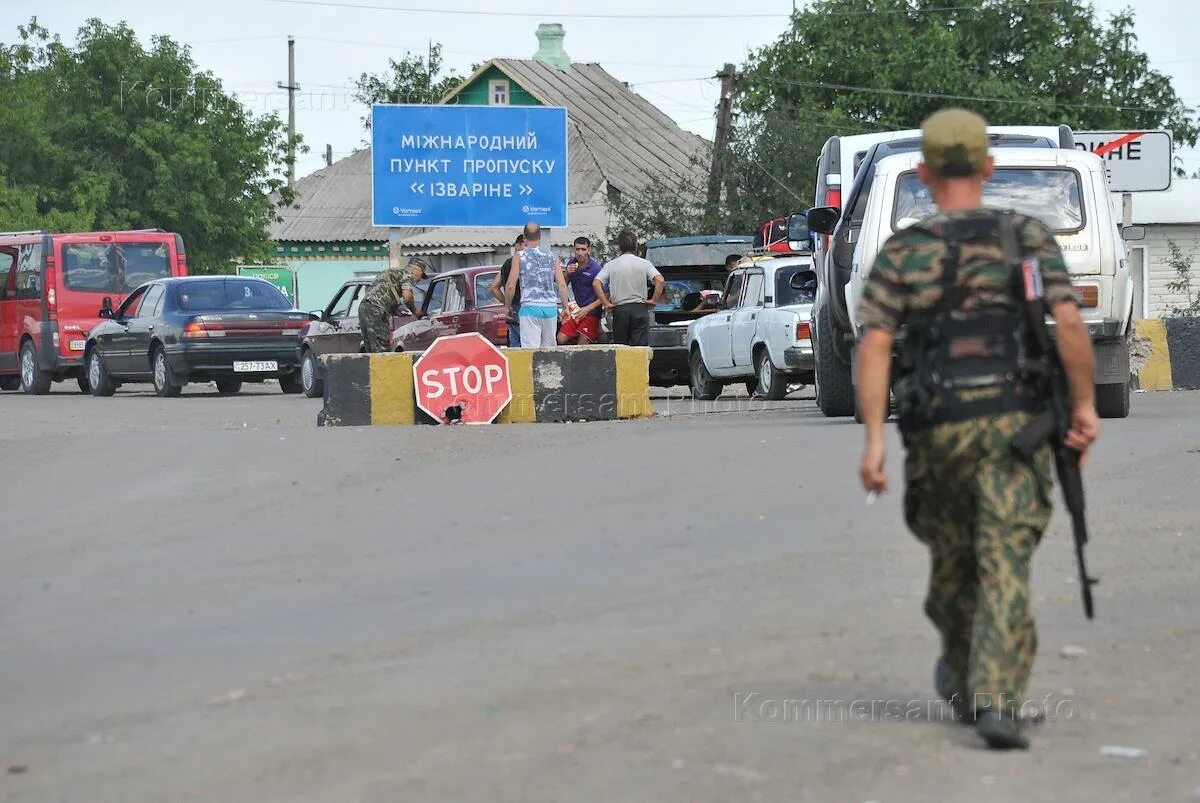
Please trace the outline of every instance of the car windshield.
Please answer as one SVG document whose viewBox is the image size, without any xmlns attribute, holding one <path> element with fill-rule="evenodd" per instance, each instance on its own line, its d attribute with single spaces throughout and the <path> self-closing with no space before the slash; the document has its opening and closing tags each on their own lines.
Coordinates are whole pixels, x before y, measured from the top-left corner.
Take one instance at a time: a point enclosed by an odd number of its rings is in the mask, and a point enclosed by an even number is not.
<svg viewBox="0 0 1200 803">
<path fill-rule="evenodd" d="M 290 310 L 293 306 L 274 285 L 262 280 L 227 278 L 222 279 L 215 278 L 176 284 L 175 291 L 178 306 L 182 311 L 197 312 L 236 310 Z"/>
<path fill-rule="evenodd" d="M 1052 168 L 998 168 L 990 181 L 984 184 L 983 205 L 990 208 L 1011 209 L 1038 219 L 1054 232 L 1068 232 L 1080 230 L 1084 222 L 1078 173 L 1072 169 Z M 937 210 L 928 189 L 921 184 L 914 171 L 902 175 L 898 182 L 892 222 L 894 230 L 903 229 L 933 214 Z"/>
<path fill-rule="evenodd" d="M 170 273 L 168 246 L 164 243 L 70 243 L 63 246 L 63 280 L 66 287 L 75 291 L 105 293 L 125 293 L 147 282 L 169 277 Z"/>
<path fill-rule="evenodd" d="M 780 307 L 785 306 L 803 304 L 810 304 L 815 302 L 817 284 L 816 275 L 809 266 L 798 266 L 794 268 L 776 270 L 775 304 Z M 808 273 L 808 275 L 800 289 L 796 289 L 791 286 L 792 277 L 796 275 Z"/>
</svg>

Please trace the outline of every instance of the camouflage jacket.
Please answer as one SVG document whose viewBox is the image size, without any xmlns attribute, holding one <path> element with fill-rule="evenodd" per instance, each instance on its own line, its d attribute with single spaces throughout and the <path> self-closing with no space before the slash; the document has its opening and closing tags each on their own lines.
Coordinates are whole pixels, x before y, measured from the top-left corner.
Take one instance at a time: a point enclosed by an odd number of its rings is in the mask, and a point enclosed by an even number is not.
<svg viewBox="0 0 1200 803">
<path fill-rule="evenodd" d="M 935 313 L 942 296 L 942 275 L 948 248 L 942 233 L 949 221 L 984 222 L 997 215 L 993 210 L 979 209 L 971 211 L 937 214 L 892 235 L 879 253 L 865 282 L 858 318 L 863 328 L 880 328 L 894 333 L 912 318 L 926 319 Z M 968 312 L 1021 314 L 1022 301 L 1013 291 L 1013 268 L 1006 264 L 996 226 L 994 235 L 960 239 L 956 285 L 963 290 L 955 309 Z M 1047 310 L 1061 302 L 1075 299 L 1069 275 L 1061 252 L 1050 230 L 1038 220 L 1017 213 L 1014 223 L 1022 260 L 1036 259 L 1041 273 Z M 979 226 L 986 233 L 990 227 Z"/>
<path fill-rule="evenodd" d="M 380 310 L 391 311 L 404 299 L 404 291 L 414 292 L 415 284 L 407 266 L 402 267 L 389 267 L 378 277 L 368 290 L 361 303 L 368 304 Z"/>
</svg>

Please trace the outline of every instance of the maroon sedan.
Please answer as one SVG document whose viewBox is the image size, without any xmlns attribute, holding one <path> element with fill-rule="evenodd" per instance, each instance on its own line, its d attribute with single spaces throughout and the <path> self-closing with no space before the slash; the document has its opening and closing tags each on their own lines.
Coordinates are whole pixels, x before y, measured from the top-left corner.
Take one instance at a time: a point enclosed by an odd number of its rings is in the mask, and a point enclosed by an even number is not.
<svg viewBox="0 0 1200 803">
<path fill-rule="evenodd" d="M 439 337 L 477 331 L 497 346 L 507 346 L 508 330 L 503 305 L 490 294 L 490 286 L 499 274 L 500 266 L 478 266 L 444 272 L 433 277 L 425 294 L 420 318 L 403 324 L 392 334 L 392 344 L 396 351 L 424 351 Z"/>
</svg>

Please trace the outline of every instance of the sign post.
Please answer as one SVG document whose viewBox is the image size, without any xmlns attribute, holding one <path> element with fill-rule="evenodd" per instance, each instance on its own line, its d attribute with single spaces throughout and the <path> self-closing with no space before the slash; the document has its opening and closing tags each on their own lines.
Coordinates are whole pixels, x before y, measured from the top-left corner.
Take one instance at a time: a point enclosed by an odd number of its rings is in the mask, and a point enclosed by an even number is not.
<svg viewBox="0 0 1200 803">
<path fill-rule="evenodd" d="M 441 423 L 489 424 L 508 405 L 512 397 L 507 357 L 489 341 L 477 332 L 438 338 L 413 365 L 414 383 L 417 407 Z"/>
<path fill-rule="evenodd" d="M 565 108 L 530 106 L 377 105 L 372 107 L 372 175 L 373 225 L 383 227 L 432 227 L 457 226 L 518 228 L 533 220 L 547 228 L 567 225 L 567 116 Z"/>
</svg>

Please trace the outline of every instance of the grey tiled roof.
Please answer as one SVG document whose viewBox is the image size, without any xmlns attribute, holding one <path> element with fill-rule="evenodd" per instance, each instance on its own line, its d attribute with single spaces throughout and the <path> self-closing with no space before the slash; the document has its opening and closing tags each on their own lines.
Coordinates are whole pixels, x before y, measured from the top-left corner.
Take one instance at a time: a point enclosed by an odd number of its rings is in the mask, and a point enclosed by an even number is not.
<svg viewBox="0 0 1200 803">
<path fill-rule="evenodd" d="M 371 152 L 368 147 L 298 180 L 296 184 L 296 206 L 279 208 L 278 212 L 281 222 L 273 222 L 269 230 L 269 239 L 277 241 L 363 241 L 384 242 L 388 240 L 388 229 L 372 225 L 371 175 L 372 171 Z"/>
<path fill-rule="evenodd" d="M 680 128 L 673 120 L 605 71 L 598 63 L 573 64 L 567 73 L 535 60 L 497 59 L 482 68 L 495 65 L 546 105 L 567 107 L 570 124 L 568 135 L 569 172 L 568 199 L 572 205 L 588 202 L 607 184 L 623 192 L 635 192 L 657 176 L 702 180 L 711 152 L 711 142 Z M 387 241 L 389 229 L 371 226 L 371 152 L 369 147 L 297 181 L 297 206 L 278 210 L 282 220 L 269 228 L 272 241 Z M 450 228 L 438 231 L 446 247 L 476 245 L 477 232 L 499 230 Z M 449 103 L 469 80 L 443 100 Z"/>
<path fill-rule="evenodd" d="M 546 105 L 566 107 L 574 132 L 579 135 L 586 154 L 574 147 L 569 150 L 573 180 L 577 160 L 595 164 L 600 176 L 623 192 L 636 192 L 656 175 L 702 181 L 711 155 L 711 143 L 699 136 L 683 130 L 668 116 L 595 63 L 574 63 L 567 73 L 536 60 L 497 59 L 491 62 Z M 582 186 L 576 187 L 572 182 L 572 202 L 585 200 Z M 588 195 L 600 186 L 589 177 L 587 190 Z"/>
</svg>

